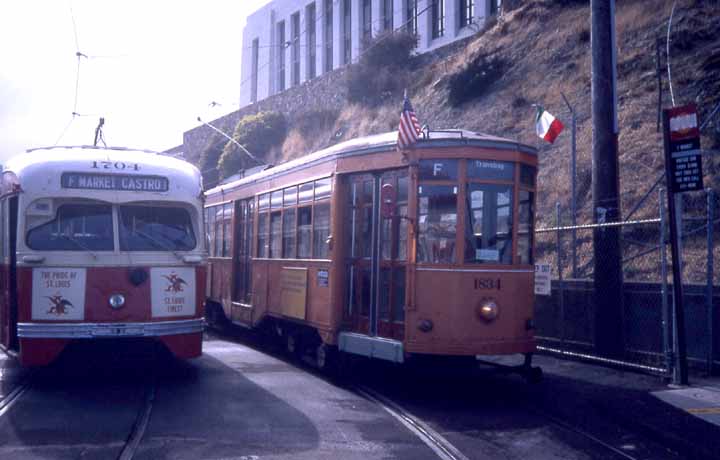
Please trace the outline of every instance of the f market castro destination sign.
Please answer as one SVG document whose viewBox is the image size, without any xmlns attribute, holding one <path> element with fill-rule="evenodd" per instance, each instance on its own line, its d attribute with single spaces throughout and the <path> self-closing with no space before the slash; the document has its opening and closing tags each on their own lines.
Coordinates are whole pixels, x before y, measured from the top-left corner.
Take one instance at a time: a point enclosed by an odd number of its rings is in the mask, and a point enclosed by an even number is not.
<svg viewBox="0 0 720 460">
<path fill-rule="evenodd" d="M 166 177 L 150 175 L 103 174 L 98 173 L 66 172 L 61 175 L 61 187 L 69 189 L 104 190 L 134 191 L 151 192 L 167 192 L 169 189 L 169 181 Z"/>
</svg>

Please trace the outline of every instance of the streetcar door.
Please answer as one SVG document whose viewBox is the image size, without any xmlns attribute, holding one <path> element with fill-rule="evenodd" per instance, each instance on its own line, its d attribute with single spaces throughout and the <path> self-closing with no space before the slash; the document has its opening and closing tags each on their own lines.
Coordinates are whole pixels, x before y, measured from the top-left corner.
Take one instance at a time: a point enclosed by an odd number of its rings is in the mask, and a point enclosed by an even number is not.
<svg viewBox="0 0 720 460">
<path fill-rule="evenodd" d="M 234 244 L 233 266 L 234 279 L 232 291 L 232 302 L 233 306 L 232 319 L 246 322 L 250 322 L 249 313 L 244 310 L 250 308 L 252 280 L 252 256 L 254 203 L 253 199 L 235 201 L 235 209 Z"/>
<path fill-rule="evenodd" d="M 347 216 L 349 227 L 346 255 L 348 254 L 347 292 L 348 297 L 344 314 L 346 322 L 352 331 L 373 336 L 377 336 L 399 340 L 403 339 L 408 225 L 407 219 L 408 185 L 407 170 L 402 169 L 373 174 L 359 174 L 350 176 L 348 198 L 350 211 Z M 381 198 L 383 187 L 393 189 L 393 212 L 382 212 Z"/>
</svg>

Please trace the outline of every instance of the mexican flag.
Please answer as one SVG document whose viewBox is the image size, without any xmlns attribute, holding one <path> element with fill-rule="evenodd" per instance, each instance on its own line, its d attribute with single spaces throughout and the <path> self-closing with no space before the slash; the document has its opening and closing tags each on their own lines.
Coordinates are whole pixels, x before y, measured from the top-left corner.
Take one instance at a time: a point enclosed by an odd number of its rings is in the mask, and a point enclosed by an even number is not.
<svg viewBox="0 0 720 460">
<path fill-rule="evenodd" d="M 537 107 L 536 124 L 536 131 L 538 136 L 548 142 L 553 143 L 565 126 L 551 114 L 544 109 L 543 107 L 538 105 Z"/>
</svg>

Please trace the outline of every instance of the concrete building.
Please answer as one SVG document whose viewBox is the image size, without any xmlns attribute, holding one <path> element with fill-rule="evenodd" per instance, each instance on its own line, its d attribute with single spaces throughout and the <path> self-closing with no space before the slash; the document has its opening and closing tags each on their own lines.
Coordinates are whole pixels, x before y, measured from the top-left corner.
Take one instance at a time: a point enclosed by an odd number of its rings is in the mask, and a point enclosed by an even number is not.
<svg viewBox="0 0 720 460">
<path fill-rule="evenodd" d="M 369 39 L 387 31 L 403 29 L 413 32 L 418 36 L 417 52 L 422 53 L 447 44 L 476 32 L 490 16 L 497 14 L 500 0 L 274 0 L 249 16 L 243 32 L 243 44 L 240 97 L 240 107 L 251 104 L 357 60 Z"/>
</svg>

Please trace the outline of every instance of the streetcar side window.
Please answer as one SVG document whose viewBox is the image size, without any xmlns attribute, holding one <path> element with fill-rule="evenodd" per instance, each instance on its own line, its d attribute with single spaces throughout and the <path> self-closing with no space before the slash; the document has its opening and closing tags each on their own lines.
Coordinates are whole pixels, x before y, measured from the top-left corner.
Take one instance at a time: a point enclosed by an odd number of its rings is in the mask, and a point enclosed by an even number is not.
<svg viewBox="0 0 720 460">
<path fill-rule="evenodd" d="M 233 207 L 231 202 L 224 204 L 223 215 L 223 235 L 222 257 L 232 257 L 231 249 L 232 233 L 232 229 Z"/>
<path fill-rule="evenodd" d="M 83 203 L 81 204 L 61 204 L 57 209 L 54 219 L 47 221 L 28 230 L 26 242 L 29 248 L 36 250 L 97 251 L 112 251 L 114 247 L 112 205 Z M 28 219 L 29 224 L 33 221 Z"/>
<path fill-rule="evenodd" d="M 279 210 L 270 214 L 270 248 L 269 258 L 281 258 L 282 232 L 282 222 L 281 218 L 282 214 Z"/>
<path fill-rule="evenodd" d="M 298 258 L 305 259 L 311 258 L 312 254 L 311 250 L 312 228 L 312 206 L 304 206 L 298 208 L 297 235 L 297 242 Z"/>
<path fill-rule="evenodd" d="M 512 205 L 513 201 L 511 185 L 483 184 L 469 183 L 466 200 L 465 263 L 493 263 L 508 264 L 512 263 Z"/>
<path fill-rule="evenodd" d="M 119 222 L 119 238 L 121 251 L 187 251 L 196 248 L 196 239 L 194 233 L 192 220 L 189 211 L 181 207 L 159 206 L 151 206 L 144 205 L 130 205 L 120 206 L 118 210 Z"/>
<path fill-rule="evenodd" d="M 536 176 L 537 174 L 537 168 L 523 164 L 522 164 L 520 168 L 520 183 L 525 186 L 533 188 L 535 187 Z"/>
<path fill-rule="evenodd" d="M 215 206 L 206 208 L 207 215 L 206 216 L 206 223 L 208 235 L 208 251 L 210 257 L 216 257 L 215 246 L 216 235 L 215 230 Z"/>
<path fill-rule="evenodd" d="M 262 258 L 267 258 L 269 250 L 268 237 L 268 214 L 269 213 L 265 212 L 258 215 L 258 236 L 257 253 L 257 257 Z"/>
<path fill-rule="evenodd" d="M 221 205 L 213 207 L 214 219 L 214 230 L 215 236 L 214 243 L 215 241 L 215 246 L 213 250 L 216 257 L 222 257 L 223 231 L 223 215 L 222 206 Z"/>
<path fill-rule="evenodd" d="M 330 235 L 330 203 L 321 203 L 314 206 L 313 239 L 313 258 L 320 259 L 325 259 L 329 258 L 329 243 L 328 239 Z"/>
<path fill-rule="evenodd" d="M 418 189 L 419 206 L 418 211 L 418 262 L 453 263 L 455 250 L 457 217 L 457 186 L 447 185 L 420 185 Z"/>
<path fill-rule="evenodd" d="M 295 238 L 296 230 L 296 209 L 294 208 L 284 210 L 283 217 L 283 229 L 282 252 L 282 258 L 295 258 L 296 242 Z"/>
<path fill-rule="evenodd" d="M 520 190 L 519 194 L 518 213 L 518 235 L 517 256 L 521 264 L 533 264 L 533 254 L 532 249 L 533 243 L 534 223 L 533 219 L 534 215 L 534 193 L 524 190 Z"/>
</svg>

